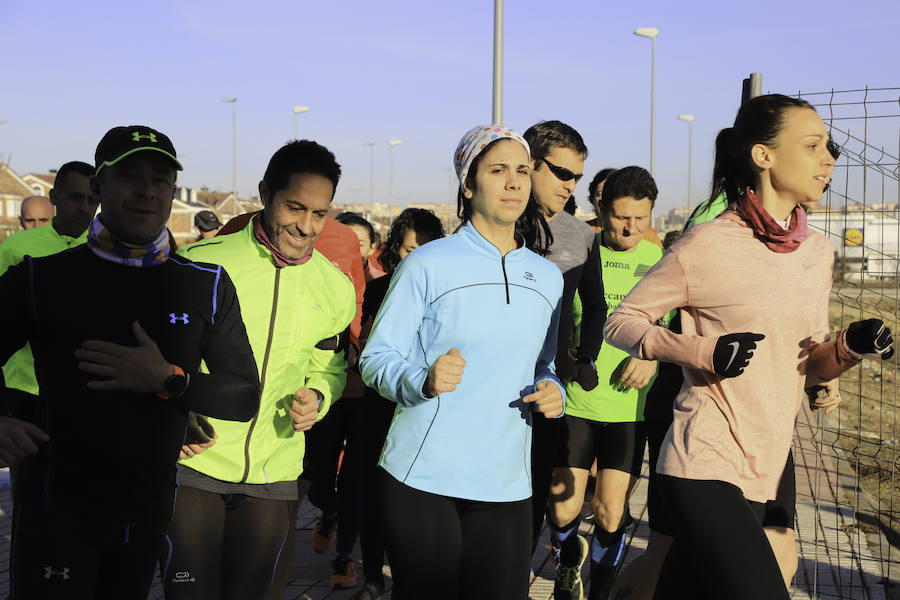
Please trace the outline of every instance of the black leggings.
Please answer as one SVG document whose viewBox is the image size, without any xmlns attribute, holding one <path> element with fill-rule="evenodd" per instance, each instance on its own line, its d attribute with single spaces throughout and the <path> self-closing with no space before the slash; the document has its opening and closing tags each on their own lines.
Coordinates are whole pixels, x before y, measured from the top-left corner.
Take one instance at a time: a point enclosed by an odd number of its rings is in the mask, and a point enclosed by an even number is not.
<svg viewBox="0 0 900 600">
<path fill-rule="evenodd" d="M 562 446 L 561 420 L 544 418 L 542 414 L 533 414 L 531 463 L 532 469 L 532 529 L 531 552 L 534 553 L 538 544 L 548 505 L 553 468 L 557 465 Z"/>
<path fill-rule="evenodd" d="M 364 414 L 365 398 L 343 397 L 331 407 L 325 417 L 306 433 L 306 447 L 301 478 L 309 481 L 311 485 L 307 493 L 307 499 L 325 515 L 338 515 L 336 550 L 338 554 L 347 555 L 351 553 L 359 532 L 360 494 L 360 479 L 358 454 L 353 447 L 358 441 L 360 431 L 365 428 Z M 339 469 L 339 459 L 346 438 L 346 449 Z"/>
<path fill-rule="evenodd" d="M 737 487 L 726 482 L 683 479 L 659 474 L 658 480 L 662 492 L 669 502 L 676 530 L 675 539 L 662 568 L 654 596 L 655 600 L 690 598 L 742 600 L 787 600 L 789 596 L 778 565 L 762 526 L 765 504 L 748 502 Z"/>
<path fill-rule="evenodd" d="M 42 509 L 40 499 L 33 502 L 16 501 L 12 534 L 10 598 L 14 600 L 69 598 L 88 598 L 96 600 L 143 600 L 147 598 L 154 575 L 157 554 L 168 520 L 160 517 L 137 520 L 109 514 L 98 514 L 94 508 L 69 506 L 57 511 Z"/>
<path fill-rule="evenodd" d="M 367 389 L 363 414 L 365 427 L 359 431 L 352 430 L 345 459 L 354 467 L 349 471 L 360 476 L 359 486 L 361 507 L 360 530 L 360 542 L 365 580 L 379 583 L 383 581 L 382 571 L 384 565 L 385 545 L 383 528 L 376 490 L 378 475 L 382 471 L 377 466 L 396 406 L 396 404 L 379 396 L 372 389 Z"/>
<path fill-rule="evenodd" d="M 102 497 L 103 489 L 84 490 L 85 482 L 57 481 L 57 488 L 46 497 L 45 483 L 49 478 L 47 464 L 41 456 L 33 455 L 19 463 L 15 484 L 10 562 L 10 599 L 17 600 L 72 598 L 142 600 L 147 597 L 152 583 L 158 549 L 168 523 L 168 515 L 149 513 L 136 509 L 124 514 L 121 505 Z M 102 496 L 98 502 L 91 504 L 91 492 Z"/>
<path fill-rule="evenodd" d="M 520 600 L 527 596 L 529 580 L 531 499 L 513 502 L 486 502 L 456 499 L 416 490 L 397 481 L 383 469 L 378 470 L 378 488 L 383 514 L 385 540 L 394 582 L 392 596 L 393 600 L 407 600 L 427 597 L 432 600 L 452 600 L 476 598 L 490 598 L 494 600 Z"/>
<path fill-rule="evenodd" d="M 159 563 L 166 599 L 171 600 L 185 599 L 197 600 L 282 598 L 286 581 L 277 580 L 275 574 L 278 563 L 292 559 L 292 536 L 287 535 L 295 526 L 291 519 L 297 501 L 268 500 L 237 494 L 219 494 L 182 486 L 178 490 L 175 514 L 164 543 Z M 290 569 L 279 569 L 281 573 L 290 573 Z"/>
</svg>

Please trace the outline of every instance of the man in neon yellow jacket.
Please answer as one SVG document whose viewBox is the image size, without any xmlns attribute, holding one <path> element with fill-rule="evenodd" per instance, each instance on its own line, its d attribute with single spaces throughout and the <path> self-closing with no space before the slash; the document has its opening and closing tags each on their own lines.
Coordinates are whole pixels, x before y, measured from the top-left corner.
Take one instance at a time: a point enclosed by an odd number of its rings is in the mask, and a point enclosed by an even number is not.
<svg viewBox="0 0 900 600">
<path fill-rule="evenodd" d="M 179 466 L 179 486 L 174 515 L 160 561 L 166 598 L 282 598 L 285 581 L 275 581 L 278 564 L 291 559 L 294 523 L 290 519 L 298 499 L 297 482 L 304 453 L 304 431 L 311 427 L 341 395 L 345 382 L 344 334 L 356 310 L 352 281 L 312 247 L 322 229 L 341 171 L 331 152 L 313 141 L 291 141 L 275 153 L 258 188 L 264 208 L 251 225 L 234 234 L 220 236 L 184 247 L 182 253 L 193 260 L 224 265 L 235 285 L 263 388 L 258 414 L 247 424 L 196 417 Z"/>
<path fill-rule="evenodd" d="M 91 192 L 89 180 L 94 174 L 94 167 L 84 162 L 72 161 L 61 166 L 57 172 L 53 188 L 49 193 L 51 203 L 56 209 L 56 214 L 47 225 L 25 229 L 12 235 L 0 245 L 0 275 L 4 274 L 9 268 L 20 263 L 26 255 L 36 258 L 47 256 L 78 246 L 86 242 L 88 228 L 99 204 Z M 27 344 L 9 358 L 2 368 L 7 391 L 9 404 L 28 412 L 36 408 L 36 399 L 23 396 L 21 392 L 36 397 L 39 391 L 34 372 L 34 364 L 30 346 Z"/>
</svg>

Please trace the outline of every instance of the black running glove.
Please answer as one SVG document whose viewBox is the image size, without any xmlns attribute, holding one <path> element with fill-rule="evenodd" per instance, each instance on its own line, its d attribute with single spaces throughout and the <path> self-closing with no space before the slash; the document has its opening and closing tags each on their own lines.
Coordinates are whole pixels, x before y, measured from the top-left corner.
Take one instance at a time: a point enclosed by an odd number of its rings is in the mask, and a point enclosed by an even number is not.
<svg viewBox="0 0 900 600">
<path fill-rule="evenodd" d="M 851 323 L 845 333 L 845 338 L 848 348 L 859 355 L 879 355 L 884 360 L 890 359 L 894 353 L 892 334 L 890 328 L 886 327 L 881 319 L 872 318 Z"/>
<path fill-rule="evenodd" d="M 585 391 L 590 391 L 597 387 L 599 382 L 595 364 L 588 356 L 579 356 L 575 365 L 572 379 L 581 385 Z"/>
<path fill-rule="evenodd" d="M 756 348 L 756 342 L 766 338 L 763 334 L 745 332 L 729 334 L 719 337 L 713 353 L 713 364 L 715 373 L 724 378 L 731 378 L 742 374 L 753 354 L 752 350 Z"/>
</svg>

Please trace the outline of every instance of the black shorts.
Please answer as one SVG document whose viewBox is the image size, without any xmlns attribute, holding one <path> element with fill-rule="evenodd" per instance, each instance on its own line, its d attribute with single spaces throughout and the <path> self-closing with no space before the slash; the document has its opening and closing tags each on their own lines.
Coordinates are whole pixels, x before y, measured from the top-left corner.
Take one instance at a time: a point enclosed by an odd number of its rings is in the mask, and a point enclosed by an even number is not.
<svg viewBox="0 0 900 600">
<path fill-rule="evenodd" d="M 785 468 L 781 477 L 776 494 L 776 499 L 765 502 L 765 512 L 762 523 L 764 527 L 770 526 L 794 529 L 796 492 L 795 483 L 795 468 L 791 450 L 789 452 Z"/>
<path fill-rule="evenodd" d="M 565 414 L 562 420 L 560 435 L 560 446 L 561 452 L 557 460 L 556 467 L 563 467 L 589 469 L 596 458 L 598 469 L 613 469 L 639 476 L 642 464 L 646 432 L 644 422 L 617 422 L 611 423 L 595 421 Z"/>
<path fill-rule="evenodd" d="M 672 421 L 647 420 L 647 428 L 649 455 L 649 472 L 648 501 L 649 525 L 652 530 L 672 537 L 676 531 L 669 509 L 668 501 L 662 493 L 656 466 L 662 442 Z M 792 453 L 790 451 L 778 486 L 775 499 L 767 501 L 764 506 L 760 503 L 749 501 L 756 512 L 763 511 L 762 522 L 763 526 L 794 528 L 796 491 L 795 486 L 795 471 Z"/>
</svg>

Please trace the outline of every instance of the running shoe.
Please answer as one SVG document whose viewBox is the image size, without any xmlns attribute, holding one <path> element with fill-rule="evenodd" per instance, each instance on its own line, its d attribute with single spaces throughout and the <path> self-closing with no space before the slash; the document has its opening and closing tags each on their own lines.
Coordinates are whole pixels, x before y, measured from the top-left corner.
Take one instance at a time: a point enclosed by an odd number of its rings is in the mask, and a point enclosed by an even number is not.
<svg viewBox="0 0 900 600">
<path fill-rule="evenodd" d="M 339 555 L 329 563 L 333 568 L 333 573 L 330 579 L 332 589 L 339 589 L 354 586 L 356 581 L 355 570 L 355 562 L 348 556 Z"/>
<path fill-rule="evenodd" d="M 557 600 L 584 600 L 583 586 L 581 574 L 581 569 L 589 554 L 589 547 L 587 542 L 584 537 L 576 534 L 578 540 L 580 553 L 577 562 L 572 565 L 559 564 L 556 577 L 554 584 L 554 598 Z"/>
<path fill-rule="evenodd" d="M 384 593 L 383 586 L 379 587 L 375 582 L 367 581 L 362 587 L 351 596 L 349 600 L 382 600 Z"/>
<path fill-rule="evenodd" d="M 330 546 L 336 534 L 337 516 L 335 515 L 330 516 L 323 514 L 314 527 L 311 538 L 311 543 L 313 551 L 320 553 L 324 553 Z"/>
</svg>

